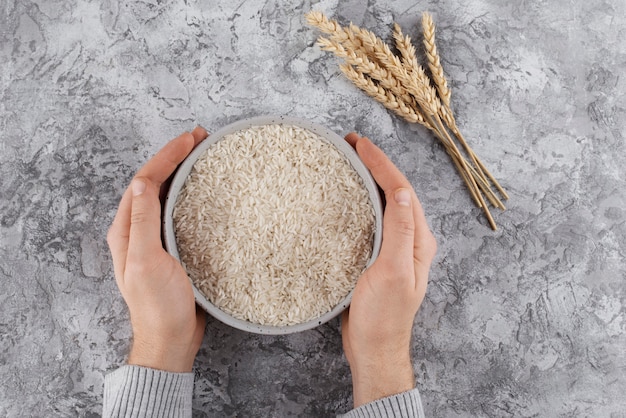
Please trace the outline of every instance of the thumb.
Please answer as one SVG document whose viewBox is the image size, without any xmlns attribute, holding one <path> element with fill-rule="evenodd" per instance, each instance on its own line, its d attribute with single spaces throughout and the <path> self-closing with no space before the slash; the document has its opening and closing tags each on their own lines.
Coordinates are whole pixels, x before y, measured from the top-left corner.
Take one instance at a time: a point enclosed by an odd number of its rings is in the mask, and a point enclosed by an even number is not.
<svg viewBox="0 0 626 418">
<path fill-rule="evenodd" d="M 128 253 L 129 259 L 139 260 L 153 257 L 162 249 L 161 236 L 161 207 L 159 197 L 159 190 L 150 180 L 140 177 L 133 179 L 130 186 L 132 195 L 131 212 L 131 220 Z"/>
<path fill-rule="evenodd" d="M 393 269 L 394 276 L 399 277 L 405 277 L 407 271 L 411 271 L 413 267 L 413 253 L 415 230 L 415 225 L 412 207 L 412 193 L 410 189 L 406 188 L 400 188 L 393 191 L 386 196 L 386 204 L 383 221 L 383 239 L 379 259 L 388 267 Z"/>
</svg>

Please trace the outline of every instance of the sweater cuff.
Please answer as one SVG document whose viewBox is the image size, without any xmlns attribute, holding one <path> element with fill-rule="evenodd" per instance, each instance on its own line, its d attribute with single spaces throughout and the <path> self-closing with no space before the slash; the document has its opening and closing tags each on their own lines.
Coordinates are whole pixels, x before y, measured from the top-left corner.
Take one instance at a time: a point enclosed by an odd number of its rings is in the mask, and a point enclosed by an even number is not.
<svg viewBox="0 0 626 418">
<path fill-rule="evenodd" d="M 125 365 L 105 376 L 104 383 L 103 417 L 133 416 L 142 417 L 190 417 L 192 413 L 192 398 L 194 378 L 194 373 L 175 373 L 157 370 L 139 366 Z"/>
<path fill-rule="evenodd" d="M 361 418 L 390 417 L 423 418 L 425 417 L 418 389 L 416 388 L 411 390 L 377 400 L 363 405 L 350 411 L 346 414 L 337 416 L 343 418 Z"/>
</svg>

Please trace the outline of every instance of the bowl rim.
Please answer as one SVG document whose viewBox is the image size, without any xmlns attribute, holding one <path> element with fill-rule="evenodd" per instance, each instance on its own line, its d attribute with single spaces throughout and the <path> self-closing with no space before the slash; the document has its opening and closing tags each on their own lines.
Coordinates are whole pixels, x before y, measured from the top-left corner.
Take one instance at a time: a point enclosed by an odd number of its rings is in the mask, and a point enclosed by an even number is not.
<svg viewBox="0 0 626 418">
<path fill-rule="evenodd" d="M 183 186 L 196 161 L 209 147 L 222 139 L 226 135 L 255 126 L 274 124 L 280 124 L 298 126 L 314 133 L 334 146 L 343 154 L 361 177 L 368 192 L 374 209 L 375 226 L 372 253 L 370 258 L 365 268 L 369 268 L 374 262 L 379 254 L 382 241 L 383 213 L 383 205 L 378 186 L 368 170 L 354 149 L 341 137 L 333 131 L 329 129 L 303 118 L 288 116 L 274 116 L 270 115 L 245 118 L 222 127 L 202 141 L 185 159 L 178 167 L 173 177 L 166 195 L 162 217 L 163 234 L 165 250 L 180 262 L 180 257 L 177 247 L 173 219 L 173 212 L 176 201 Z M 329 321 L 337 316 L 350 305 L 354 289 L 338 304 L 331 310 L 316 318 L 294 325 L 277 326 L 257 324 L 236 318 L 225 312 L 209 301 L 195 286 L 192 279 L 188 276 L 192 286 L 195 299 L 197 304 L 208 313 L 220 321 L 237 329 L 258 334 L 273 335 L 281 335 L 299 332 L 312 329 Z"/>
</svg>

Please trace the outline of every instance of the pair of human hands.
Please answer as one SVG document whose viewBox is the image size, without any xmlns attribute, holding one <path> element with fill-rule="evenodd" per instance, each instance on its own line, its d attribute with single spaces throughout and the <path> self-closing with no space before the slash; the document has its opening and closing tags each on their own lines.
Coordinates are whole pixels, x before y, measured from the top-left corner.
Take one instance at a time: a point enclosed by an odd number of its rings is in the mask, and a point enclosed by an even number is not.
<svg viewBox="0 0 626 418">
<path fill-rule="evenodd" d="M 414 317 L 425 295 L 430 265 L 436 252 L 436 242 L 428 227 L 422 208 L 409 182 L 380 149 L 367 139 L 352 133 L 345 137 L 357 152 L 385 194 L 386 202 L 383 224 L 383 241 L 377 261 L 358 279 L 350 307 L 342 316 L 342 334 L 344 350 L 352 372 L 355 407 L 377 399 L 414 388 L 414 379 L 410 355 L 411 334 Z M 189 372 L 202 342 L 206 320 L 204 312 L 195 305 L 192 286 L 181 264 L 164 250 L 161 241 L 161 189 L 176 168 L 199 142 L 209 135 L 203 128 L 197 127 L 190 133 L 185 133 L 171 141 L 140 169 L 125 192 L 107 238 L 112 255 L 117 284 L 129 308 L 134 339 L 127 363 L 174 372 Z"/>
</svg>

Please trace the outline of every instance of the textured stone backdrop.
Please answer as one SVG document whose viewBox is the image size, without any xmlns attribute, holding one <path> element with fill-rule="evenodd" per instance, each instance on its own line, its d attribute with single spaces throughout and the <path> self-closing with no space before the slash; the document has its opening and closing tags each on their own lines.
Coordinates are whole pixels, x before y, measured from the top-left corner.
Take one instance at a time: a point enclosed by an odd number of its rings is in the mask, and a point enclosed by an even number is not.
<svg viewBox="0 0 626 418">
<path fill-rule="evenodd" d="M 104 239 L 122 191 L 137 168 L 171 138 L 199 123 L 211 130 L 250 115 L 284 114 L 310 118 L 343 134 L 355 130 L 374 139 L 409 177 L 422 201 L 439 246 L 426 299 L 415 322 L 414 367 L 427 414 L 436 417 L 484 416 L 489 417 L 626 417 L 626 285 L 626 167 L 624 132 L 626 125 L 626 4 L 618 0 L 500 2 L 496 0 L 389 1 L 325 0 L 318 2 L 171 0 L 2 0 L 0 7 L 0 416 L 96 416 L 100 413 L 103 375 L 124 362 L 130 336 L 127 310 L 113 280 L 110 257 Z M 387 37 L 395 20 L 419 42 L 420 12 L 434 13 L 443 64 L 451 81 L 453 106 L 463 133 L 512 196 L 506 212 L 493 212 L 500 229 L 493 233 L 471 201 L 443 148 L 424 129 L 407 125 L 353 87 L 339 74 L 336 59 L 314 47 L 316 32 L 303 25 L 303 14 L 314 7 L 345 22 L 352 21 Z M 342 353 L 338 320 L 300 335 L 264 337 L 242 333 L 210 320 L 198 360 L 193 409 L 196 416 L 328 416 L 351 405 L 350 374 Z"/>
</svg>

